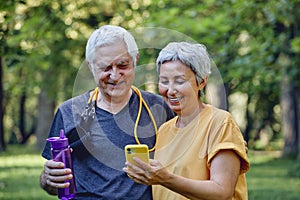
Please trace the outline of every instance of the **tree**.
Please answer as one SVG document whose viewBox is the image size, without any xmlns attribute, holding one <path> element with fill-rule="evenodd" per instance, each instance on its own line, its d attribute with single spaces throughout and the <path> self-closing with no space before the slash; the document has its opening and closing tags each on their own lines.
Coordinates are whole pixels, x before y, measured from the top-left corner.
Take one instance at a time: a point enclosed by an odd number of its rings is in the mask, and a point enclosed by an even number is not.
<svg viewBox="0 0 300 200">
<path fill-rule="evenodd" d="M 2 56 L 0 58 L 0 151 L 4 151 L 6 148 L 6 146 L 4 138 L 4 127 L 3 118 L 4 114 L 3 99 L 3 83 L 2 79 L 3 75 Z"/>
<path fill-rule="evenodd" d="M 281 124 L 282 120 L 278 111 L 280 96 L 280 87 L 283 76 L 283 71 L 287 71 L 287 75 L 293 86 L 291 93 L 295 94 L 299 86 L 299 82 L 295 77 L 299 76 L 299 47 L 299 26 L 296 25 L 299 20 L 299 1 L 290 0 L 288 1 L 273 1 L 269 2 L 261 1 L 228 1 L 224 2 L 216 1 L 205 1 L 200 4 L 193 1 L 154 1 L 151 7 L 154 10 L 149 10 L 151 14 L 146 23 L 152 26 L 160 26 L 177 30 L 190 36 L 199 42 L 202 42 L 206 44 L 221 74 L 225 84 L 227 95 L 240 92 L 248 96 L 246 103 L 247 107 L 245 115 L 248 122 L 245 127 L 245 136 L 252 140 L 259 139 L 262 130 L 268 127 L 271 131 L 275 141 L 282 133 L 281 127 L 289 124 Z M 280 55 L 285 54 L 290 60 L 290 65 L 280 65 Z M 297 128 L 293 125 L 293 138 L 298 138 Z M 292 101 L 299 100 L 299 96 L 293 99 L 289 99 Z M 294 115 L 294 121 L 298 121 L 298 116 Z M 293 122 L 284 120 L 284 123 L 291 123 Z M 155 11 L 156 7 L 160 7 L 159 11 Z M 284 108 L 280 112 L 288 112 Z M 297 102 L 290 105 L 300 105 Z M 299 110 L 296 106 L 293 110 Z"/>
<path fill-rule="evenodd" d="M 37 102 L 34 106 L 38 108 L 37 117 L 38 121 L 36 129 L 37 143 L 37 148 L 39 151 L 49 130 L 55 107 L 64 99 L 72 97 L 74 81 L 76 72 L 84 60 L 83 56 L 85 48 L 86 40 L 95 27 L 99 26 L 99 24 L 114 24 L 118 25 L 122 24 L 125 28 L 129 26 L 135 26 L 136 22 L 133 19 L 141 18 L 138 10 L 131 13 L 124 14 L 124 10 L 134 7 L 134 2 L 119 5 L 118 1 L 109 1 L 105 2 L 89 1 L 88 0 L 72 2 L 72 5 L 68 0 L 58 1 L 50 1 L 44 0 L 36 4 L 28 1 L 19 14 L 22 20 L 22 25 L 19 31 L 19 36 L 13 39 L 11 43 L 17 46 L 21 44 L 27 44 L 26 52 L 26 59 L 22 64 L 23 71 L 22 76 L 27 82 L 25 86 L 28 93 L 32 94 L 32 91 L 40 91 L 33 96 L 29 96 L 31 99 L 39 97 Z M 14 64 L 14 69 L 18 66 Z M 32 120 L 35 120 L 33 115 Z"/>
<path fill-rule="evenodd" d="M 3 74 L 5 73 L 6 63 L 6 57 L 10 56 L 11 51 L 8 51 L 8 46 L 7 41 L 9 36 L 13 35 L 12 28 L 14 22 L 12 18 L 13 14 L 14 6 L 16 4 L 13 0 L 9 0 L 4 3 L 0 3 L 0 151 L 4 151 L 6 149 L 5 136 L 4 116 L 6 112 L 6 106 L 8 101 L 7 98 L 8 94 L 6 92 L 4 88 L 5 78 L 4 80 Z"/>
<path fill-rule="evenodd" d="M 236 102 L 229 102 L 227 98 L 233 94 L 240 93 L 245 97 L 245 123 L 243 130 L 246 139 L 250 141 L 249 146 L 255 148 L 259 139 L 262 131 L 267 127 L 272 135 L 271 141 L 283 137 L 284 127 L 294 127 L 299 130 L 299 92 L 300 86 L 298 78 L 300 74 L 299 63 L 300 42 L 298 20 L 299 22 L 299 0 L 283 0 L 267 2 L 263 1 L 204 1 L 199 3 L 192 0 L 182 1 L 177 0 L 129 1 L 92 1 L 86 0 L 70 2 L 66 0 L 16 1 L 9 0 L 0 5 L 1 16 L 6 20 L 0 20 L 1 34 L 1 44 L 2 72 L 6 74 L 2 81 L 2 115 L 5 121 L 15 121 L 3 128 L 5 133 L 21 131 L 20 137 L 25 138 L 31 133 L 35 119 L 41 120 L 37 123 L 37 133 L 38 144 L 44 143 L 44 139 L 53 114 L 60 102 L 76 94 L 74 83 L 79 67 L 84 65 L 84 48 L 87 39 L 95 27 L 105 24 L 111 24 L 120 25 L 128 29 L 144 27 L 164 28 L 184 35 L 193 41 L 204 43 L 207 47 L 221 77 L 222 99 L 218 104 L 224 103 L 223 107 L 230 110 Z M 154 64 L 150 67 L 147 63 L 154 63 L 159 49 L 145 45 L 146 49 L 141 49 L 140 69 L 148 70 L 137 70 L 137 83 L 150 79 L 156 80 Z M 282 120 L 281 116 L 290 116 L 285 108 L 280 109 L 280 105 L 291 105 L 290 109 L 295 111 L 293 120 Z M 162 48 L 167 42 L 179 39 L 167 34 L 162 37 L 153 39 L 159 40 Z M 280 97 L 285 91 L 280 92 L 280 87 L 283 83 L 291 88 L 290 96 Z M 292 138 L 299 138 L 299 132 L 294 130 Z M 280 99 L 286 99 L 289 104 L 280 103 Z M 25 113 L 22 119 L 14 113 Z M 300 145 L 297 141 L 293 148 L 298 146 L 300 158 Z M 45 114 L 43 108 L 47 108 Z M 286 143 L 287 147 L 292 145 Z"/>
</svg>

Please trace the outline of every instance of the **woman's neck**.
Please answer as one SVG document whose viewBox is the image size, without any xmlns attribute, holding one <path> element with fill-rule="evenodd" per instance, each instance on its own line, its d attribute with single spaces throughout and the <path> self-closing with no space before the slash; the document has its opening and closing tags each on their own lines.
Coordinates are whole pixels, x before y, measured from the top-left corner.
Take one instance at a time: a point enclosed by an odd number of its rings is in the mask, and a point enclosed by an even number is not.
<svg viewBox="0 0 300 200">
<path fill-rule="evenodd" d="M 176 127 L 178 128 L 182 128 L 186 126 L 197 116 L 198 116 L 201 111 L 205 108 L 205 104 L 201 102 L 198 107 L 198 108 L 193 111 L 193 112 L 188 115 L 186 115 L 178 114 L 178 118 L 176 123 Z"/>
</svg>

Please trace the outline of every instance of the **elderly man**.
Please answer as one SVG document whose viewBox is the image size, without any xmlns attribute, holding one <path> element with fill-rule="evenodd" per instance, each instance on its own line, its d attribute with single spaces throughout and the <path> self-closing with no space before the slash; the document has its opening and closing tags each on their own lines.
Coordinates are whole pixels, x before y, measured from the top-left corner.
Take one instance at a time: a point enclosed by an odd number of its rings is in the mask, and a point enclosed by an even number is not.
<svg viewBox="0 0 300 200">
<path fill-rule="evenodd" d="M 161 124 L 174 117 L 174 114 L 160 96 L 144 91 L 140 91 L 133 86 L 135 75 L 135 69 L 138 59 L 138 47 L 132 35 L 124 29 L 117 26 L 105 25 L 94 31 L 87 42 L 86 49 L 86 61 L 98 87 L 66 101 L 58 108 L 49 133 L 49 137 L 59 136 L 60 129 L 64 130 L 72 148 L 73 171 L 76 185 L 76 199 L 152 199 L 151 187 L 134 182 L 122 170 L 125 161 L 124 146 L 128 144 L 147 144 L 152 152 L 155 146 L 157 129 Z M 68 180 L 73 177 L 71 169 L 65 169 L 63 163 L 51 160 L 51 148 L 48 142 L 41 156 L 47 159 L 40 180 L 41 187 L 50 194 L 57 195 L 57 188 L 65 188 L 69 186 Z"/>
</svg>

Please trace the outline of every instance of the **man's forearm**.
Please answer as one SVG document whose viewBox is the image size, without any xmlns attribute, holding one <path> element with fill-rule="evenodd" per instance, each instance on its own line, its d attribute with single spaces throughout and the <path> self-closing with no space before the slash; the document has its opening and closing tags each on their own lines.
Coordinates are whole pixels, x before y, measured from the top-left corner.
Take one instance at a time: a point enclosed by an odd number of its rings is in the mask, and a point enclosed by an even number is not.
<svg viewBox="0 0 300 200">
<path fill-rule="evenodd" d="M 50 186 L 47 184 L 47 180 L 45 172 L 43 171 L 40 177 L 40 184 L 41 188 L 45 190 L 48 194 L 55 195 L 57 195 L 58 191 L 57 193 L 57 188 Z"/>
</svg>

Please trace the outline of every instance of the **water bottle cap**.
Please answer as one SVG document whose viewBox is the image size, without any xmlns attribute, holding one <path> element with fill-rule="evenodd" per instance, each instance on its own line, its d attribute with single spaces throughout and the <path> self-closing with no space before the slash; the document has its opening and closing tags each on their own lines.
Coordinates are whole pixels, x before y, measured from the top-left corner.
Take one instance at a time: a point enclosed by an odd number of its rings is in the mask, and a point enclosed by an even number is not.
<svg viewBox="0 0 300 200">
<path fill-rule="evenodd" d="M 69 145 L 68 140 L 68 139 L 69 138 L 65 137 L 64 132 L 64 130 L 61 130 L 60 132 L 60 136 L 58 137 L 52 137 L 47 139 L 47 141 L 51 143 L 52 148 L 57 149 L 63 148 L 68 146 Z"/>
</svg>

